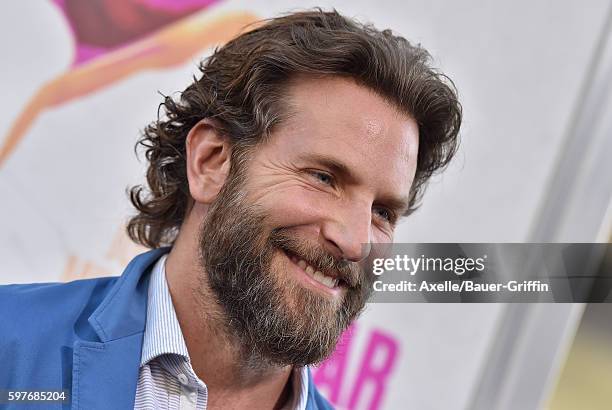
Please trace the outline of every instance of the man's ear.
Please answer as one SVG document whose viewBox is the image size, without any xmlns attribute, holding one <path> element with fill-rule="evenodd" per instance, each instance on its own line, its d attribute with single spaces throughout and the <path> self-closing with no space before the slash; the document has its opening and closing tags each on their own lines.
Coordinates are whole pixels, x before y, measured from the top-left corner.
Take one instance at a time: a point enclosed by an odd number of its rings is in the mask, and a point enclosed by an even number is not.
<svg viewBox="0 0 612 410">
<path fill-rule="evenodd" d="M 186 168 L 190 193 L 195 202 L 210 204 L 215 199 L 225 182 L 229 173 L 231 154 L 229 139 L 225 136 L 215 120 L 210 118 L 205 118 L 197 123 L 189 132 L 186 139 Z"/>
</svg>

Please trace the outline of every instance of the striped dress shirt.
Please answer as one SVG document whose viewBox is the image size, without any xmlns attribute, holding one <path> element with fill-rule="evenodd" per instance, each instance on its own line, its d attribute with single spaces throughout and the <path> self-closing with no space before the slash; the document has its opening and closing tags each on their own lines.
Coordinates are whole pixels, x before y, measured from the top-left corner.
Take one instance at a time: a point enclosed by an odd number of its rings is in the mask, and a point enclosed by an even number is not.
<svg viewBox="0 0 612 410">
<path fill-rule="evenodd" d="M 148 299 L 146 325 L 144 335 L 139 375 L 134 408 L 138 410 L 203 410 L 207 409 L 208 393 L 206 384 L 198 378 L 191 365 L 190 358 L 171 298 L 165 275 L 166 254 L 158 260 L 153 269 L 148 290 Z M 305 410 L 308 390 L 308 380 L 307 367 L 294 369 L 291 377 L 292 395 L 282 410 Z"/>
</svg>

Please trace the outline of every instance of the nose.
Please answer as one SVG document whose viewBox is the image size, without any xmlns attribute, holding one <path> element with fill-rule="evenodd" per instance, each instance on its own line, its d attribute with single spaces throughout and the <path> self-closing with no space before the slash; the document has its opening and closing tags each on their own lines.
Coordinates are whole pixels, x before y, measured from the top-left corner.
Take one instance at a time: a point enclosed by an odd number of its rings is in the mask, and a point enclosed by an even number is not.
<svg viewBox="0 0 612 410">
<path fill-rule="evenodd" d="M 370 254 L 372 229 L 371 222 L 371 206 L 352 204 L 351 205 L 342 207 L 334 208 L 333 213 L 323 224 L 321 228 L 321 234 L 327 248 L 335 257 L 345 259 L 354 262 L 358 262 L 366 258 Z"/>
</svg>

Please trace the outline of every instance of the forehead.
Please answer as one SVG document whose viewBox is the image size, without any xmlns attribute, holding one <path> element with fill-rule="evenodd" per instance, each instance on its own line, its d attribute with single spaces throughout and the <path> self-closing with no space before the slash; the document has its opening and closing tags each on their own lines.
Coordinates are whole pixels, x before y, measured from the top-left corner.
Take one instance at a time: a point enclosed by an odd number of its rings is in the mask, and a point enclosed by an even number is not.
<svg viewBox="0 0 612 410">
<path fill-rule="evenodd" d="M 271 142 L 288 155 L 310 153 L 331 156 L 347 165 L 355 175 L 365 182 L 380 184 L 380 180 L 384 179 L 389 188 L 405 194 L 409 189 L 415 172 L 418 149 L 418 127 L 413 118 L 397 109 L 376 93 L 348 78 L 334 77 L 324 78 L 300 78 L 292 83 L 287 90 L 289 117 L 277 129 L 278 138 L 273 138 Z"/>
</svg>

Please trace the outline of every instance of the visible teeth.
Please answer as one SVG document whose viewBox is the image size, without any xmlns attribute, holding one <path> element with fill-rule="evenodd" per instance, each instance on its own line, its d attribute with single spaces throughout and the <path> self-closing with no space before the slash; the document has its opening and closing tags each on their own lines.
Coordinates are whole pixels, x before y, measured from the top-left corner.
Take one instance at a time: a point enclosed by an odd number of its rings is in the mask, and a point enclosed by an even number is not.
<svg viewBox="0 0 612 410">
<path fill-rule="evenodd" d="M 324 275 L 325 283 L 329 288 L 333 288 L 334 286 L 334 279 L 330 277 Z"/>
<path fill-rule="evenodd" d="M 329 277 L 325 276 L 322 272 L 316 270 L 315 275 L 318 276 L 320 279 L 321 277 L 320 282 L 324 284 L 328 287 L 332 287 L 330 285 Z"/>
<path fill-rule="evenodd" d="M 320 283 L 328 287 L 329 288 L 334 288 L 336 284 L 336 280 L 330 277 L 323 274 L 319 271 L 316 271 L 313 276 L 314 279 Z"/>
<path fill-rule="evenodd" d="M 323 284 L 326 284 L 325 277 L 321 272 L 317 271 L 316 271 L 314 275 L 313 274 L 314 279 Z"/>
<path fill-rule="evenodd" d="M 335 288 L 338 284 L 339 280 L 325 275 L 321 271 L 316 271 L 312 266 L 308 265 L 305 261 L 300 259 L 297 263 L 300 268 L 304 270 L 308 275 L 312 277 L 318 282 L 330 288 Z"/>
</svg>

